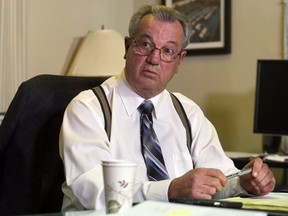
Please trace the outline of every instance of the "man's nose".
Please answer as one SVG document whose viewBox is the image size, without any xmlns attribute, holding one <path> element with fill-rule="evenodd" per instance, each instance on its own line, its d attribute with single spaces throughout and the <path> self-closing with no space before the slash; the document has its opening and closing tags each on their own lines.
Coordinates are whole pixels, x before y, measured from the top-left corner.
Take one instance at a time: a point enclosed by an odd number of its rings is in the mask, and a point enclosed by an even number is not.
<svg viewBox="0 0 288 216">
<path fill-rule="evenodd" d="M 147 62 L 154 65 L 158 65 L 160 63 L 161 59 L 160 54 L 161 56 L 161 50 L 157 48 L 154 48 L 150 54 L 149 56 L 148 54 L 147 61 Z"/>
</svg>

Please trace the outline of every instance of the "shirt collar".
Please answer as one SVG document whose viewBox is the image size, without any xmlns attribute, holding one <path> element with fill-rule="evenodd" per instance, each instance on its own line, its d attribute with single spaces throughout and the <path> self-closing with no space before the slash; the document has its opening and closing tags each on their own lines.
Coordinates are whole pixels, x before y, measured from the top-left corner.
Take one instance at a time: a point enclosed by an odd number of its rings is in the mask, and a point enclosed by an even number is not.
<svg viewBox="0 0 288 216">
<path fill-rule="evenodd" d="M 123 69 L 121 73 L 118 77 L 117 88 L 118 92 L 126 110 L 128 116 L 129 116 L 138 111 L 137 109 L 139 106 L 145 99 L 141 97 L 133 91 L 126 78 L 125 73 L 125 69 Z M 153 117 L 157 119 L 157 115 L 159 115 L 159 113 L 157 113 L 158 108 L 162 107 L 160 103 L 161 99 L 165 96 L 164 92 L 168 92 L 165 90 L 161 93 L 154 97 L 149 99 L 153 103 L 154 107 L 154 109 L 153 114 L 152 112 Z"/>
</svg>

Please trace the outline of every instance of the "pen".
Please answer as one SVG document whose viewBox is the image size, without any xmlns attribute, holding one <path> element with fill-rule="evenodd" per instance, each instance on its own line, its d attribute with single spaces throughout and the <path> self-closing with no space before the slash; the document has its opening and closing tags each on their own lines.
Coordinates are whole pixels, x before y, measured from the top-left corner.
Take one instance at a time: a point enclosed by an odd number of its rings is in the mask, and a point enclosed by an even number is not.
<svg viewBox="0 0 288 216">
<path fill-rule="evenodd" d="M 234 208 L 238 209 L 243 207 L 241 206 L 244 205 L 240 202 L 235 202 L 223 201 L 213 200 L 195 199 L 190 199 L 180 198 L 176 198 L 174 199 L 169 199 L 170 202 L 177 203 L 188 204 L 195 205 L 206 206 L 217 207 L 230 208 Z"/>
<path fill-rule="evenodd" d="M 239 172 L 232 174 L 231 174 L 225 177 L 228 179 L 230 179 L 236 177 L 240 177 L 240 176 L 248 174 L 252 172 L 252 168 L 247 169 L 243 170 L 242 170 Z"/>
</svg>

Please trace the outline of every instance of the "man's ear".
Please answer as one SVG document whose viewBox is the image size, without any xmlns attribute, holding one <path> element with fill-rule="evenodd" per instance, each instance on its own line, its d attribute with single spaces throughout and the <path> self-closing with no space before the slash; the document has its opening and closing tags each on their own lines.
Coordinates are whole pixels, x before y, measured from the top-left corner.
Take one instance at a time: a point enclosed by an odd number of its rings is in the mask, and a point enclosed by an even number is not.
<svg viewBox="0 0 288 216">
<path fill-rule="evenodd" d="M 187 52 L 188 51 L 184 50 L 180 53 L 181 62 L 185 56 L 186 56 Z"/>
<path fill-rule="evenodd" d="M 178 60 L 178 64 L 177 62 L 175 73 L 178 73 L 179 72 L 179 68 L 181 64 L 184 57 L 185 57 L 187 53 L 188 52 L 184 50 L 184 51 L 181 52 Z"/>
<path fill-rule="evenodd" d="M 130 39 L 129 37 L 125 37 L 124 41 L 125 39 L 124 43 L 125 41 L 125 50 L 124 59 L 126 59 L 126 56 L 128 51 L 131 44 Z"/>
</svg>

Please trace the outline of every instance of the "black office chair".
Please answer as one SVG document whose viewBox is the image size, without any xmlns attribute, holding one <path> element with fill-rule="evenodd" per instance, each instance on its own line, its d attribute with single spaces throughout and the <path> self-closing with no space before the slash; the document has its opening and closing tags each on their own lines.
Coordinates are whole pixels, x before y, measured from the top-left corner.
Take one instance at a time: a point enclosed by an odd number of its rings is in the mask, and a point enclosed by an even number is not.
<svg viewBox="0 0 288 216">
<path fill-rule="evenodd" d="M 34 214 L 39 213 L 59 212 L 61 208 L 63 196 L 61 186 L 64 181 L 64 176 L 63 165 L 59 155 L 58 140 L 59 142 L 59 132 L 64 111 L 69 101 L 81 91 L 101 84 L 107 77 L 78 77 L 51 75 L 39 75 L 21 84 L 7 111 L 0 128 L 0 215 Z"/>
</svg>

